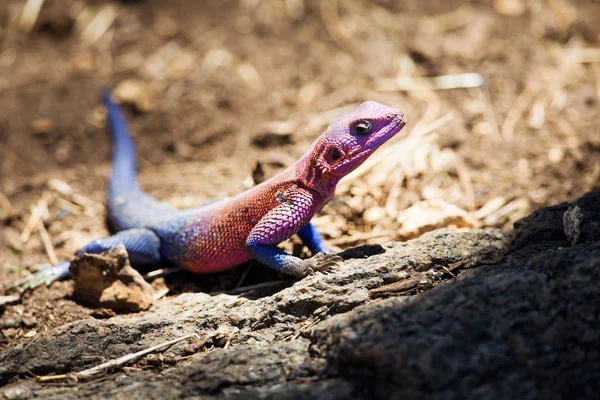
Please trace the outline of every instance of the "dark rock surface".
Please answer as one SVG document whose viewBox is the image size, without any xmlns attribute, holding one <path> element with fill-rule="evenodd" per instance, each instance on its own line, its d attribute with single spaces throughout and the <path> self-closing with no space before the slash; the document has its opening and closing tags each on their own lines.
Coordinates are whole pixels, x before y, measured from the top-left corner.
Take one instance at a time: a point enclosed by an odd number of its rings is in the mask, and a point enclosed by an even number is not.
<svg viewBox="0 0 600 400">
<path fill-rule="evenodd" d="M 563 215 L 570 205 L 566 203 L 537 211 L 516 224 L 514 233 L 486 230 L 457 233 L 445 229 L 413 241 L 352 249 L 342 254 L 347 260 L 343 268 L 330 274 L 310 276 L 281 291 L 246 296 L 187 294 L 157 304 L 144 313 L 101 320 L 79 321 L 36 336 L 23 345 L 5 350 L 0 355 L 0 381 L 6 385 L 0 392 L 9 399 L 156 398 L 262 398 L 285 399 L 399 398 L 595 398 L 600 388 L 600 210 L 600 192 L 595 191 L 575 202 L 582 214 L 579 241 L 571 247 L 563 230 Z M 31 372 L 40 375 L 74 372 L 194 332 L 202 339 L 183 342 L 161 352 L 171 362 L 148 362 L 144 360 L 92 381 L 42 384 L 28 378 Z"/>
</svg>

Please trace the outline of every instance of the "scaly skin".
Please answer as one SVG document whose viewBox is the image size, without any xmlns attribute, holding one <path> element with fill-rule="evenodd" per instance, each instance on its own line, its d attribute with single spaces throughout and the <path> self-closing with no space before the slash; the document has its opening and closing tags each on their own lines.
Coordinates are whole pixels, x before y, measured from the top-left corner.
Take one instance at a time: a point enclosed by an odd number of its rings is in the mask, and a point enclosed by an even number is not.
<svg viewBox="0 0 600 400">
<path fill-rule="evenodd" d="M 117 233 L 109 237 L 93 241 L 81 249 L 78 254 L 103 252 L 119 244 L 125 245 L 133 264 L 152 264 L 170 262 L 196 273 L 211 273 L 231 268 L 253 258 L 274 269 L 298 277 L 303 277 L 312 272 L 332 268 L 342 261 L 338 255 L 328 253 L 321 238 L 310 222 L 311 218 L 331 199 L 339 180 L 362 164 L 375 150 L 401 130 L 407 121 L 399 110 L 371 101 L 363 103 L 353 113 L 337 119 L 312 145 L 301 159 L 276 176 L 236 196 L 188 210 L 176 210 L 144 193 L 139 187 L 136 179 L 134 146 L 121 110 L 106 93 L 104 100 L 108 112 L 107 118 L 113 137 L 113 171 L 110 179 L 108 205 L 110 225 Z M 32 275 L 17 284 L 23 288 L 35 286 L 68 276 L 69 262 L 64 262 Z M 275 246 L 297 233 L 314 254 L 312 258 L 302 260 L 280 250 Z"/>
</svg>

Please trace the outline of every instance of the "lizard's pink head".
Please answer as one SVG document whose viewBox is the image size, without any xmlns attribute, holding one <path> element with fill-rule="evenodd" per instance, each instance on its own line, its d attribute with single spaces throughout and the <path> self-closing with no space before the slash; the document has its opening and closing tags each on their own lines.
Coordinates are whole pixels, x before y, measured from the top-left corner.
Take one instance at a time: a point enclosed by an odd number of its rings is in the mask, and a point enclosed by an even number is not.
<svg viewBox="0 0 600 400">
<path fill-rule="evenodd" d="M 323 176 L 338 180 L 358 167 L 378 148 L 402 129 L 406 123 L 405 115 L 397 109 L 389 107 L 373 101 L 368 101 L 363 103 L 351 114 L 342 117 L 333 122 L 322 136 L 315 142 L 313 155 L 316 155 L 316 166 L 321 172 Z"/>
</svg>

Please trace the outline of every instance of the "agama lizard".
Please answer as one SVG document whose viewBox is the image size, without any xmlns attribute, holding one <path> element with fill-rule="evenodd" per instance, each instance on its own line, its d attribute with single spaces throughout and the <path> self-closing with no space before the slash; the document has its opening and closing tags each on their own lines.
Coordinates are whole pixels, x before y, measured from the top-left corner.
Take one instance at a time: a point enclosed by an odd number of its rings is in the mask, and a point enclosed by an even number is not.
<svg viewBox="0 0 600 400">
<path fill-rule="evenodd" d="M 121 109 L 107 92 L 103 98 L 107 111 L 107 123 L 112 133 L 113 145 L 113 157 L 108 196 L 108 220 L 115 234 L 89 243 L 76 254 L 101 253 L 119 244 L 124 245 L 133 265 L 172 263 L 195 273 L 211 273 L 228 269 L 252 259 L 278 271 L 298 277 L 334 267 L 343 260 L 337 255 L 329 253 L 321 237 L 309 220 L 332 198 L 338 181 L 362 164 L 375 150 L 401 130 L 407 122 L 400 110 L 371 101 L 363 102 L 353 113 L 335 120 L 297 162 L 272 178 L 238 195 L 191 209 L 177 210 L 143 192 L 137 183 L 134 145 Z M 22 288 L 30 288 L 69 276 L 70 261 L 65 261 L 32 274 L 16 284 Z M 313 254 L 311 258 L 303 259 L 287 254 L 276 246 L 296 233 Z"/>
</svg>

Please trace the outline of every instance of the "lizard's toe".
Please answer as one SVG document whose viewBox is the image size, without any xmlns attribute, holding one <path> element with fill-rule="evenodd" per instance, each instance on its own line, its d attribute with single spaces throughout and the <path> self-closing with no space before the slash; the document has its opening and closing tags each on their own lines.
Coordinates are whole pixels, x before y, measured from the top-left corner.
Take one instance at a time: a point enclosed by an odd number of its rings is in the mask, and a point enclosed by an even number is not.
<svg viewBox="0 0 600 400">
<path fill-rule="evenodd" d="M 330 253 L 319 253 L 314 256 L 310 259 L 314 264 L 310 267 L 314 271 L 319 271 L 324 272 L 340 268 L 344 260 L 336 254 Z"/>
<path fill-rule="evenodd" d="M 35 288 L 42 285 L 48 286 L 53 282 L 64 278 L 66 272 L 68 275 L 69 261 L 65 262 L 43 268 L 16 282 L 8 287 L 8 289 L 17 289 L 21 293 Z"/>
</svg>

